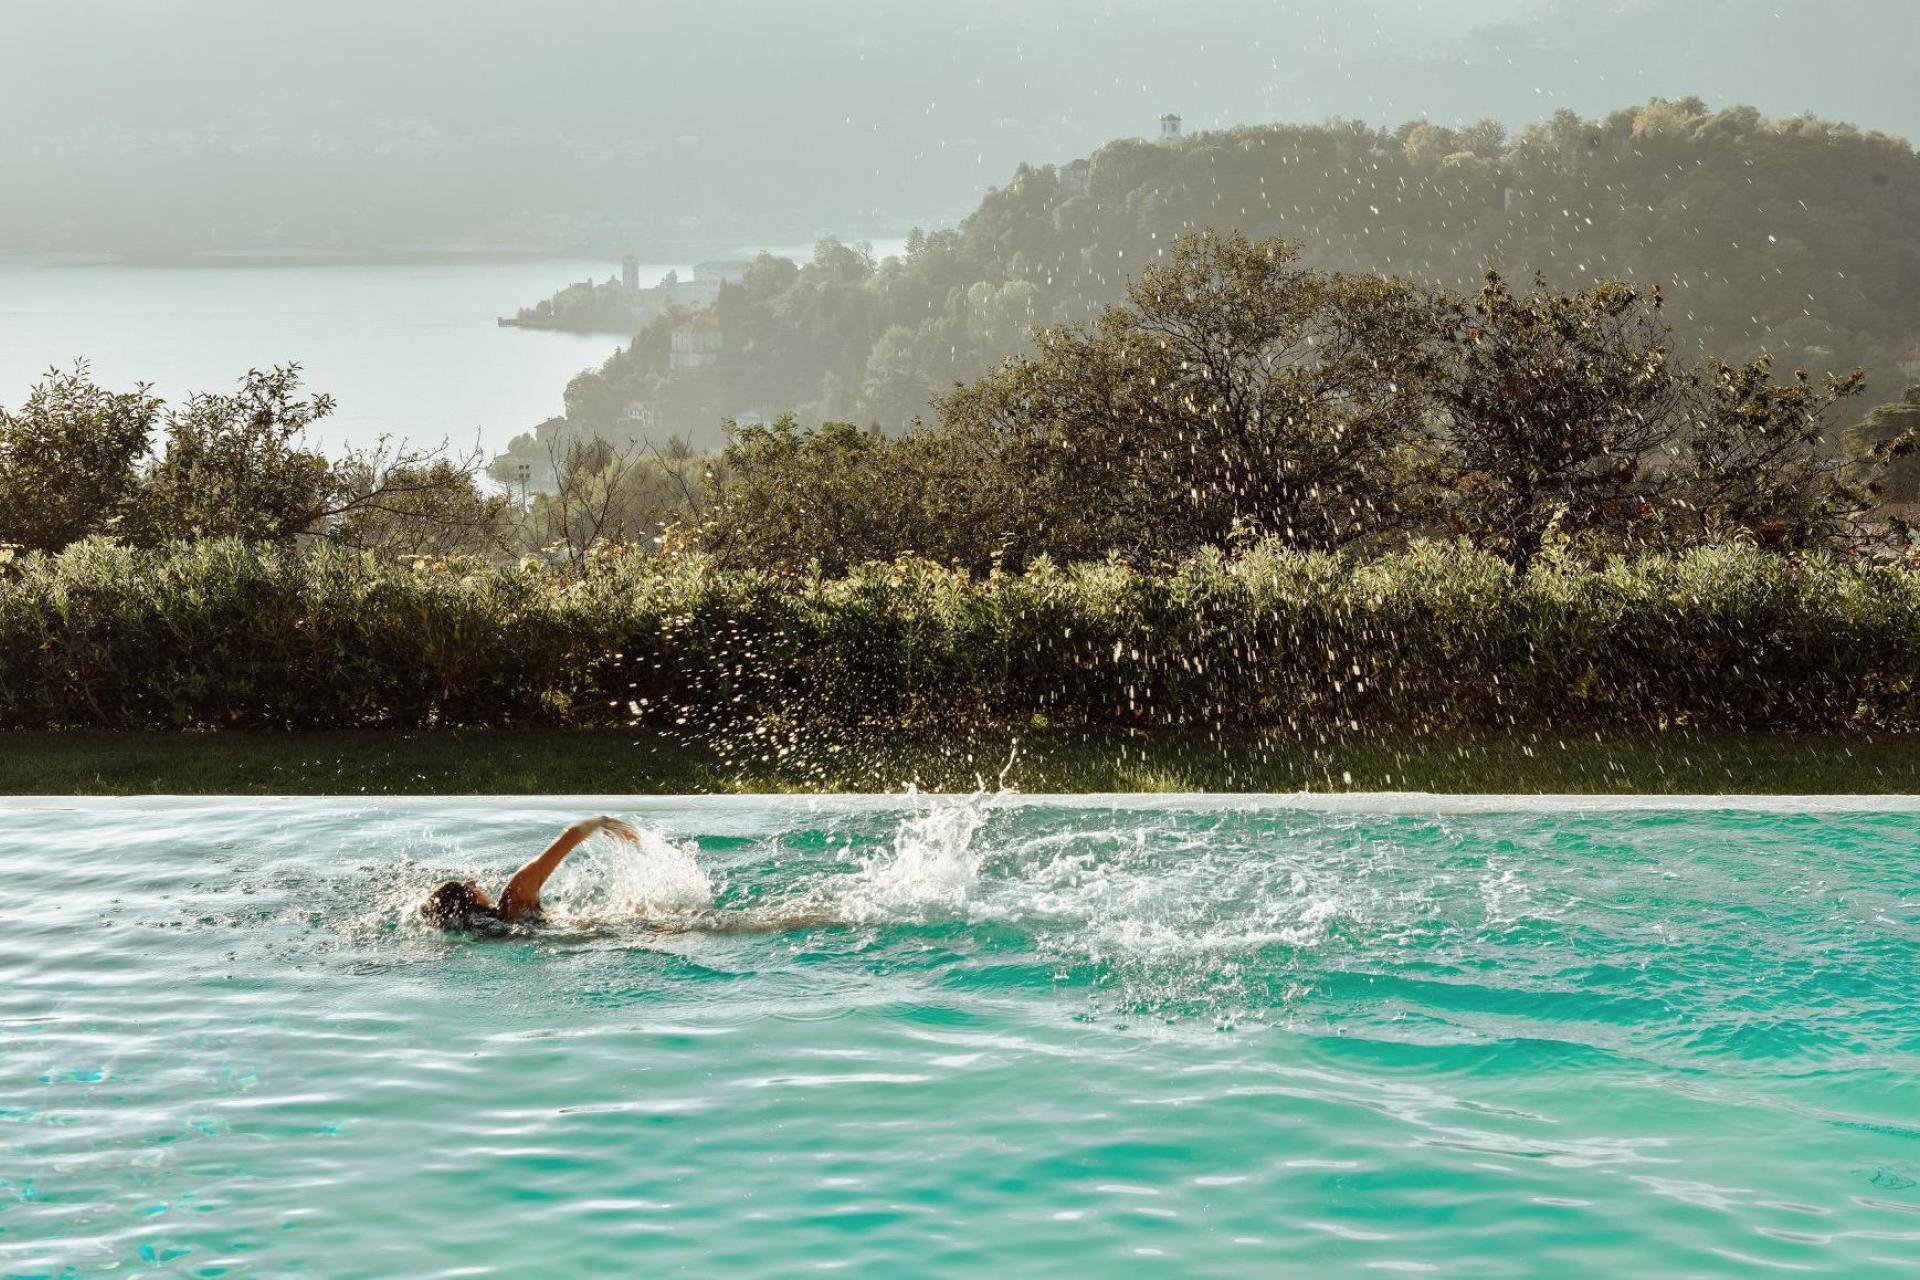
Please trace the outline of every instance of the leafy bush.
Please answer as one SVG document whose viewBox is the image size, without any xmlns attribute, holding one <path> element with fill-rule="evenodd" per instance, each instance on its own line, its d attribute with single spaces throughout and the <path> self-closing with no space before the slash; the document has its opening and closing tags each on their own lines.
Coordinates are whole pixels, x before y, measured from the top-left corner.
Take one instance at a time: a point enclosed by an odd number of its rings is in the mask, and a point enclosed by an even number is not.
<svg viewBox="0 0 1920 1280">
<path fill-rule="evenodd" d="M 1465 545 L 1424 543 L 1372 560 L 1258 544 L 1236 558 L 1212 552 L 1162 574 L 1106 562 L 980 576 L 918 560 L 859 566 L 841 579 L 721 570 L 709 558 L 614 554 L 566 569 L 437 560 L 408 565 L 324 544 L 304 550 L 220 540 L 142 551 L 92 540 L 0 567 L 0 726 L 194 729 L 648 724 L 726 736 L 746 751 L 819 725 L 1090 724 L 1289 729 L 1302 735 L 1471 727 L 1577 731 L 1583 726 L 1920 729 L 1920 571 L 1904 565 L 1774 553 L 1731 542 L 1590 566 L 1548 553 L 1524 571 Z"/>
</svg>

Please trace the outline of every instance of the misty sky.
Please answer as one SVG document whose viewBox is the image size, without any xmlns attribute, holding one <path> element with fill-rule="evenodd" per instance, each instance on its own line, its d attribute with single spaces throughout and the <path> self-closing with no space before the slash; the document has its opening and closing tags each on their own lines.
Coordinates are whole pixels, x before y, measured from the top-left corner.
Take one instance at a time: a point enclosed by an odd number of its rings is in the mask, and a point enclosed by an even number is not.
<svg viewBox="0 0 1920 1280">
<path fill-rule="evenodd" d="M 1752 104 L 1773 115 L 1810 111 L 1912 136 L 1920 130 L 1920 98 L 1906 64 L 1916 25 L 1913 0 L 1059 0 L 710 0 L 702 4 L 587 0 L 7 0 L 0 38 L 0 249 L 449 246 L 605 249 L 640 239 L 882 233 L 955 220 L 1020 162 L 1068 160 L 1115 136 L 1149 133 L 1162 111 L 1179 111 L 1196 127 L 1348 116 L 1386 125 L 1424 116 L 1452 122 L 1492 114 L 1516 125 L 1564 106 L 1595 114 L 1660 95 Z"/>
</svg>

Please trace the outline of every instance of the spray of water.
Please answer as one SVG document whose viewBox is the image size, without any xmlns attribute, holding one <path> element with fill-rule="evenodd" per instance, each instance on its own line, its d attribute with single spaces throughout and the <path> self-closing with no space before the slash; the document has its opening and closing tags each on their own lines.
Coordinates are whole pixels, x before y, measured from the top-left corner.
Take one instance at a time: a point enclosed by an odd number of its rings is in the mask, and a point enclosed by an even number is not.
<svg viewBox="0 0 1920 1280">
<path fill-rule="evenodd" d="M 979 880 L 984 853 L 974 840 L 986 818 L 985 796 L 979 794 L 960 800 L 934 800 L 927 808 L 903 820 L 891 850 L 866 860 L 836 896 L 848 919 L 858 922 L 895 919 L 923 919 L 935 914 L 954 914 L 964 909 Z"/>
<path fill-rule="evenodd" d="M 603 923 L 634 919 L 635 915 L 674 916 L 711 909 L 715 889 L 708 872 L 699 865 L 694 846 L 674 843 L 652 828 L 640 826 L 637 844 L 597 835 L 575 852 L 550 882 L 543 896 L 549 916 L 574 924 Z"/>
<path fill-rule="evenodd" d="M 1305 975 L 1376 945 L 1430 944 L 1437 938 L 1467 937 L 1541 913 L 1515 869 L 1468 855 L 1459 866 L 1429 865 L 1411 876 L 1400 862 L 1398 840 L 1365 824 L 1228 815 L 1208 821 L 1115 813 L 1106 821 L 994 822 L 998 797 L 982 794 L 965 799 L 931 799 L 900 819 L 891 843 L 852 872 L 830 876 L 812 887 L 836 919 L 859 925 L 1002 923 L 1024 934 L 1063 985 L 1085 991 L 1094 1009 L 1181 1017 L 1202 1014 L 1231 1025 L 1242 1019 L 1233 1011 L 1272 1010 L 1302 998 L 1313 985 Z"/>
</svg>

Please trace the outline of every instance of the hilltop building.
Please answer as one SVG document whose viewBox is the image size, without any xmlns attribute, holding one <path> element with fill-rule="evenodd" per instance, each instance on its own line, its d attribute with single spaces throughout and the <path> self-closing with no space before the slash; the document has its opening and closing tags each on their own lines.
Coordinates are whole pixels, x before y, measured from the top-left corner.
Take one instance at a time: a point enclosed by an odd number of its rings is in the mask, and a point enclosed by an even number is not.
<svg viewBox="0 0 1920 1280">
<path fill-rule="evenodd" d="M 697 264 L 693 268 L 696 280 L 704 282 L 712 282 L 717 289 L 718 282 L 738 283 L 753 266 L 752 260 L 740 259 L 708 260 Z"/>
<path fill-rule="evenodd" d="M 724 335 L 718 319 L 710 313 L 700 313 L 675 326 L 671 337 L 670 368 L 676 372 L 706 368 L 717 362 L 724 347 Z"/>
<path fill-rule="evenodd" d="M 1160 136 L 1162 141 L 1176 141 L 1184 137 L 1184 121 L 1180 115 L 1169 113 L 1160 119 Z"/>
</svg>

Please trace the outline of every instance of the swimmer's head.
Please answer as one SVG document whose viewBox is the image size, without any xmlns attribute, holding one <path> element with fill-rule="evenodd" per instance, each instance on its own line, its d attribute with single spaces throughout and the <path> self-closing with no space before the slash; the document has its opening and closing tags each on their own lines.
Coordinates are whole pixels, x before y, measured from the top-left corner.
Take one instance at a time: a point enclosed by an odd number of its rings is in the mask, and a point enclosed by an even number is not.
<svg viewBox="0 0 1920 1280">
<path fill-rule="evenodd" d="M 476 918 L 486 918 L 492 914 L 493 902 L 476 882 L 448 880 L 435 888 L 421 907 L 421 913 L 431 924 L 444 929 L 455 930 L 468 928 Z"/>
</svg>

